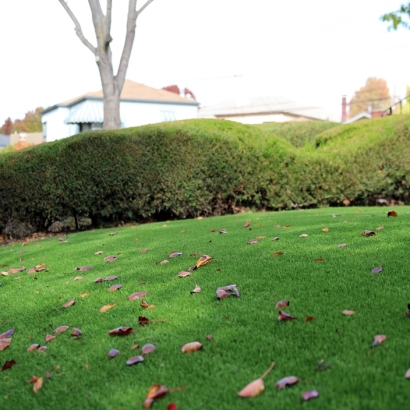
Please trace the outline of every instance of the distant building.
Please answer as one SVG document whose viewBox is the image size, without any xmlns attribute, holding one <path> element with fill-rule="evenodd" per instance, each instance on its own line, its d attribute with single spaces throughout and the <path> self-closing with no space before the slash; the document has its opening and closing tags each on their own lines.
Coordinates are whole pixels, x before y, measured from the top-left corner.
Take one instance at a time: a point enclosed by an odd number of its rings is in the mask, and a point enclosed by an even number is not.
<svg viewBox="0 0 410 410">
<path fill-rule="evenodd" d="M 6 135 L 0 134 L 0 151 L 9 145 L 10 145 L 10 136 Z"/>
<path fill-rule="evenodd" d="M 300 104 L 281 96 L 271 97 L 267 96 L 265 97 L 255 97 L 233 98 L 211 106 L 200 108 L 198 114 L 198 118 L 215 118 L 226 119 L 247 124 L 258 124 L 266 122 L 306 121 L 313 120 L 319 120 L 328 121 L 330 115 L 321 108 Z"/>
<path fill-rule="evenodd" d="M 126 79 L 121 95 L 120 106 L 121 128 L 136 126 L 167 121 L 197 118 L 198 104 L 195 100 L 183 97 L 175 93 L 161 89 L 157 89 Z M 102 129 L 103 123 L 103 92 L 102 90 L 95 92 L 90 92 L 61 103 L 49 107 L 42 111 L 43 138 L 46 142 L 62 139 L 86 131 Z"/>
</svg>

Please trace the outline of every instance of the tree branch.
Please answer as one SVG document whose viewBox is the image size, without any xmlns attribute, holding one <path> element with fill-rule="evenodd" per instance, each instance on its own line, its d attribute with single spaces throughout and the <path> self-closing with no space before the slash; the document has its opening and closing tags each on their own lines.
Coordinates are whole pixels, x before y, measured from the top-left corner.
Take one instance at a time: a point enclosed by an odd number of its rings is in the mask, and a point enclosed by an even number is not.
<svg viewBox="0 0 410 410">
<path fill-rule="evenodd" d="M 129 62 L 135 36 L 136 22 L 138 15 L 154 0 L 147 0 L 146 2 L 138 11 L 136 10 L 137 0 L 129 0 L 128 14 L 127 21 L 127 32 L 123 50 L 121 57 L 117 74 L 115 77 L 119 88 L 121 90 L 125 81 L 125 77 Z"/>
<path fill-rule="evenodd" d="M 75 25 L 75 31 L 77 35 L 86 47 L 90 49 L 93 53 L 94 54 L 96 54 L 96 48 L 87 40 L 83 34 L 81 27 L 76 17 L 67 4 L 64 0 L 58 0 L 66 11 L 74 23 Z"/>
<path fill-rule="evenodd" d="M 150 3 L 154 1 L 155 0 L 147 0 L 147 1 L 137 12 L 137 16 L 142 13 L 142 12 Z"/>
<path fill-rule="evenodd" d="M 111 42 L 112 40 L 110 33 L 111 26 L 112 12 L 112 0 L 107 0 L 106 14 L 104 20 L 104 31 L 106 38 L 106 42 Z"/>
</svg>

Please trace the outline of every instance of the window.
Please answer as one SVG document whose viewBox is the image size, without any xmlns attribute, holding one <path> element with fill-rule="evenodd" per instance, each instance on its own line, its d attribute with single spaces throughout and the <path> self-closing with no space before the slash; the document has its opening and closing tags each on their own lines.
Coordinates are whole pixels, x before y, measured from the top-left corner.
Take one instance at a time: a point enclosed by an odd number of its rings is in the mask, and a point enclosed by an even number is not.
<svg viewBox="0 0 410 410">
<path fill-rule="evenodd" d="M 90 131 L 92 130 L 92 123 L 80 123 L 79 126 L 79 131 L 80 133 Z"/>
<path fill-rule="evenodd" d="M 163 117 L 163 121 L 172 121 L 176 120 L 176 118 L 175 111 L 168 111 L 162 110 Z"/>
</svg>

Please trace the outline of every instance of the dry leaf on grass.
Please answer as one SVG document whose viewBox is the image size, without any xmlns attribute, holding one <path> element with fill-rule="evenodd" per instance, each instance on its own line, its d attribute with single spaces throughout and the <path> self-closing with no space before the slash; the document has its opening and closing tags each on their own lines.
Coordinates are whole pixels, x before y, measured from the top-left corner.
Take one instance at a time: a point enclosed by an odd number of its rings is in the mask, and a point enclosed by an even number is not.
<svg viewBox="0 0 410 410">
<path fill-rule="evenodd" d="M 108 281 L 112 281 L 118 279 L 118 276 L 112 275 L 107 277 L 103 280 Z"/>
<path fill-rule="evenodd" d="M 290 301 L 286 300 L 280 300 L 282 301 L 278 301 L 275 306 L 276 309 L 281 309 L 290 305 Z"/>
<path fill-rule="evenodd" d="M 174 258 L 182 255 L 182 252 L 172 252 L 169 256 L 169 258 Z"/>
<path fill-rule="evenodd" d="M 196 264 L 196 268 L 198 268 L 208 263 L 214 259 L 211 256 L 204 254 L 197 260 Z"/>
<path fill-rule="evenodd" d="M 62 308 L 67 308 L 75 304 L 75 299 L 76 298 L 72 299 L 62 305 Z"/>
<path fill-rule="evenodd" d="M 127 298 L 132 301 L 134 300 L 141 299 L 147 295 L 149 293 L 147 292 L 136 292 L 132 294 Z"/>
<path fill-rule="evenodd" d="M 144 403 L 144 408 L 148 410 L 151 406 L 154 400 L 155 400 L 166 395 L 169 391 L 169 390 L 166 386 L 158 384 L 153 384 L 149 389 L 146 397 Z"/>
<path fill-rule="evenodd" d="M 278 252 L 273 253 L 271 256 L 275 257 L 283 255 L 283 252 L 278 251 Z"/>
<path fill-rule="evenodd" d="M 278 321 L 288 321 L 295 320 L 298 319 L 294 317 L 285 312 L 280 310 L 278 313 Z"/>
<path fill-rule="evenodd" d="M 75 327 L 74 326 L 71 334 L 72 337 L 81 337 L 82 335 L 82 331 L 79 329 Z"/>
<path fill-rule="evenodd" d="M 249 227 L 251 224 L 249 221 L 246 221 L 243 226 L 245 228 Z"/>
<path fill-rule="evenodd" d="M 385 341 L 387 337 L 384 335 L 376 335 L 374 338 L 374 340 L 372 344 L 372 347 L 378 346 L 379 345 Z"/>
<path fill-rule="evenodd" d="M 308 234 L 302 234 L 301 233 L 300 238 L 303 238 L 308 237 Z"/>
<path fill-rule="evenodd" d="M 389 217 L 397 217 L 398 215 L 396 211 L 392 210 L 388 212 L 387 215 Z"/>
<path fill-rule="evenodd" d="M 180 271 L 178 274 L 179 277 L 186 277 L 191 275 L 192 274 L 188 271 Z"/>
<path fill-rule="evenodd" d="M 351 310 L 345 310 L 342 312 L 343 314 L 344 315 L 350 316 L 355 314 L 355 311 Z"/>
<path fill-rule="evenodd" d="M 373 271 L 370 271 L 374 274 L 376 274 L 382 272 L 383 269 L 382 266 L 378 266 L 380 267 L 377 267 L 371 270 Z"/>
<path fill-rule="evenodd" d="M 69 329 L 69 326 L 60 326 L 53 330 L 54 335 L 55 334 L 59 334 Z"/>
<path fill-rule="evenodd" d="M 267 371 L 259 378 L 253 381 L 247 385 L 239 392 L 238 391 L 238 395 L 245 398 L 248 397 L 254 397 L 258 395 L 263 391 L 265 387 L 264 385 L 263 378 L 267 376 L 274 366 L 276 364 L 273 362 Z"/>
<path fill-rule="evenodd" d="M 136 364 L 137 364 L 144 361 L 144 358 L 141 356 L 133 356 L 127 360 L 126 365 L 130 366 Z"/>
<path fill-rule="evenodd" d="M 327 232 L 330 230 L 328 229 L 330 228 L 326 227 L 322 229 L 323 232 Z"/>
<path fill-rule="evenodd" d="M 201 288 L 196 284 L 195 288 L 191 291 L 190 292 L 191 294 L 196 293 L 197 293 L 201 292 Z"/>
<path fill-rule="evenodd" d="M 276 383 L 275 385 L 277 389 L 282 389 L 288 386 L 290 386 L 297 383 L 300 379 L 294 376 L 289 376 L 284 378 L 283 378 Z"/>
<path fill-rule="evenodd" d="M 108 290 L 108 291 L 113 292 L 118 290 L 122 288 L 122 285 L 120 284 L 114 284 L 116 285 L 112 285 Z"/>
<path fill-rule="evenodd" d="M 202 348 L 203 346 L 200 342 L 194 341 L 196 342 L 191 342 L 184 345 L 183 346 L 181 350 L 184 353 L 190 353 L 198 350 Z"/>
<path fill-rule="evenodd" d="M 129 327 L 122 326 L 111 330 L 108 332 L 110 335 L 119 336 L 124 336 L 133 333 L 133 328 Z"/>
<path fill-rule="evenodd" d="M 103 260 L 107 262 L 113 262 L 119 259 L 116 256 L 112 255 L 105 257 Z"/>
<path fill-rule="evenodd" d="M 258 242 L 258 240 L 257 239 L 253 239 L 247 242 L 248 245 L 257 244 Z"/>
<path fill-rule="evenodd" d="M 39 344 L 34 344 L 30 345 L 27 349 L 27 351 L 33 351 L 37 350 L 40 346 Z"/>
<path fill-rule="evenodd" d="M 368 230 L 366 230 L 360 235 L 365 236 L 376 236 L 376 233 L 372 231 Z"/>
<path fill-rule="evenodd" d="M 112 349 L 108 352 L 107 356 L 110 358 L 113 358 L 119 355 L 120 353 L 120 351 L 116 349 Z"/>
<path fill-rule="evenodd" d="M 13 358 L 13 360 L 7 361 L 3 364 L 1 372 L 5 371 L 5 370 L 9 369 L 16 364 L 16 362 Z"/>
<path fill-rule="evenodd" d="M 148 354 L 156 350 L 158 348 L 155 345 L 151 344 L 146 344 L 141 348 L 141 352 L 143 355 Z"/>
<path fill-rule="evenodd" d="M 138 319 L 138 323 L 141 325 L 145 325 L 149 323 L 149 319 L 147 317 L 143 316 L 139 316 Z"/>
<path fill-rule="evenodd" d="M 308 391 L 302 394 L 302 399 L 306 401 L 319 396 L 319 394 L 317 390 L 310 390 L 312 391 Z"/>
<path fill-rule="evenodd" d="M 0 335 L 0 339 L 10 338 L 14 333 L 14 328 L 13 328 L 1 334 Z"/>
<path fill-rule="evenodd" d="M 49 342 L 55 339 L 57 337 L 52 335 L 47 334 L 45 338 L 45 341 L 48 342 Z"/>
<path fill-rule="evenodd" d="M 109 304 L 105 305 L 101 308 L 100 308 L 99 312 L 103 313 L 117 305 L 116 303 L 112 303 L 114 304 Z"/>
</svg>

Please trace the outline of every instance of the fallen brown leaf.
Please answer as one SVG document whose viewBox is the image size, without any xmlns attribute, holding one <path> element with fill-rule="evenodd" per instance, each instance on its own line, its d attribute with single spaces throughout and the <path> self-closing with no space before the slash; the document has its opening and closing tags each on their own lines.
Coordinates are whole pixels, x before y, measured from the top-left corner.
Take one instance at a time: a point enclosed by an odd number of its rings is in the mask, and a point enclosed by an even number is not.
<svg viewBox="0 0 410 410">
<path fill-rule="evenodd" d="M 307 322 L 316 320 L 315 319 L 315 317 L 313 316 L 307 316 L 304 321 Z"/>
<path fill-rule="evenodd" d="M 339 243 L 338 248 L 343 248 L 347 246 L 347 244 L 340 244 Z"/>
<path fill-rule="evenodd" d="M 114 284 L 116 285 L 112 285 L 108 290 L 108 291 L 113 292 L 118 290 L 122 288 L 122 285 L 120 284 Z"/>
<path fill-rule="evenodd" d="M 196 342 L 191 342 L 184 345 L 183 346 L 181 350 L 184 353 L 188 353 L 196 351 L 202 348 L 203 346 L 200 342 L 194 341 Z"/>
<path fill-rule="evenodd" d="M 319 396 L 319 394 L 317 390 L 310 390 L 312 391 L 308 391 L 302 394 L 302 399 L 306 401 Z"/>
<path fill-rule="evenodd" d="M 371 270 L 373 271 L 370 271 L 374 274 L 376 274 L 382 272 L 383 269 L 382 266 L 378 266 L 380 267 L 377 267 Z"/>
<path fill-rule="evenodd" d="M 98 251 L 94 253 L 96 254 L 94 255 L 100 255 L 104 253 L 104 251 Z"/>
<path fill-rule="evenodd" d="M 148 354 L 156 350 L 158 348 L 155 345 L 151 344 L 146 344 L 141 348 L 141 352 L 143 355 Z"/>
<path fill-rule="evenodd" d="M 33 390 L 35 394 L 36 393 L 42 388 L 43 382 L 43 378 L 39 378 L 34 382 L 33 386 Z"/>
<path fill-rule="evenodd" d="M 283 255 L 283 252 L 278 251 L 278 252 L 273 253 L 271 256 L 275 257 Z"/>
<path fill-rule="evenodd" d="M 326 227 L 322 229 L 323 232 L 327 232 L 330 230 L 328 229 L 330 228 Z"/>
<path fill-rule="evenodd" d="M 350 316 L 355 314 L 355 311 L 351 310 L 345 310 L 342 312 L 343 314 L 344 315 Z"/>
<path fill-rule="evenodd" d="M 263 378 L 271 371 L 275 364 L 274 362 L 273 362 L 267 371 L 259 378 L 253 381 L 247 385 L 239 392 L 238 391 L 238 395 L 245 398 L 248 397 L 254 397 L 258 395 L 263 391 L 265 387 L 264 385 Z"/>
<path fill-rule="evenodd" d="M 323 262 L 326 260 L 323 258 L 317 258 L 313 260 L 316 262 Z"/>
<path fill-rule="evenodd" d="M 53 330 L 54 335 L 55 334 L 59 334 L 69 329 L 69 326 L 60 326 Z"/>
<path fill-rule="evenodd" d="M 120 353 L 120 351 L 116 349 L 112 349 L 108 352 L 107 356 L 110 358 L 113 358 L 119 355 Z"/>
<path fill-rule="evenodd" d="M 147 295 L 149 293 L 147 292 L 136 292 L 132 294 L 127 298 L 132 301 L 134 300 L 141 299 Z"/>
<path fill-rule="evenodd" d="M 11 329 L 1 334 L 0 335 L 0 339 L 10 338 L 14 333 L 14 328 Z"/>
<path fill-rule="evenodd" d="M 119 259 L 116 256 L 112 255 L 105 257 L 103 260 L 107 262 L 113 262 Z"/>
<path fill-rule="evenodd" d="M 405 374 L 405 378 L 408 379 L 410 378 L 410 369 L 408 369 Z"/>
<path fill-rule="evenodd" d="M 40 345 L 38 344 L 34 344 L 30 345 L 27 349 L 27 351 L 34 351 L 38 349 Z"/>
<path fill-rule="evenodd" d="M 93 282 L 96 283 L 100 283 L 104 280 L 100 277 L 99 277 Z"/>
<path fill-rule="evenodd" d="M 191 291 L 190 292 L 191 294 L 196 293 L 197 293 L 201 292 L 201 288 L 196 284 L 195 288 Z"/>
<path fill-rule="evenodd" d="M 9 360 L 11 361 L 6 361 L 2 367 L 1 373 L 2 372 L 6 370 L 9 369 L 16 364 L 16 361 L 14 360 Z"/>
<path fill-rule="evenodd" d="M 163 260 L 160 262 L 157 263 L 162 265 L 166 264 L 170 262 L 167 260 Z"/>
<path fill-rule="evenodd" d="M 384 226 L 379 226 L 375 229 L 378 231 L 380 231 L 384 229 Z"/>
<path fill-rule="evenodd" d="M 61 306 L 64 308 L 67 308 L 75 304 L 75 298 L 70 300 Z"/>
<path fill-rule="evenodd" d="M 172 252 L 169 256 L 169 258 L 174 258 L 182 255 L 182 252 Z"/>
<path fill-rule="evenodd" d="M 132 333 L 133 333 L 133 328 L 129 327 L 126 327 L 122 326 L 124 327 L 120 327 L 110 330 L 108 333 L 111 335 L 116 335 L 121 336 L 128 335 Z"/>
<path fill-rule="evenodd" d="M 212 261 L 214 259 L 211 256 L 203 254 L 199 259 L 198 259 L 196 263 L 196 267 L 198 268 Z"/>
<path fill-rule="evenodd" d="M 127 360 L 126 365 L 130 366 L 136 364 L 137 364 L 144 361 L 144 358 L 141 356 L 133 356 Z"/>
<path fill-rule="evenodd" d="M 82 335 L 82 331 L 79 329 L 75 327 L 74 326 L 71 334 L 72 337 L 81 337 Z"/>
<path fill-rule="evenodd" d="M 376 233 L 372 231 L 368 230 L 366 230 L 360 235 L 365 236 L 376 236 Z"/>
<path fill-rule="evenodd" d="M 155 400 L 166 395 L 169 391 L 169 390 L 166 386 L 158 384 L 153 384 L 149 389 L 146 398 L 144 402 L 144 408 L 148 410 L 151 406 L 154 400 Z"/>
<path fill-rule="evenodd" d="M 143 316 L 139 316 L 138 319 L 138 323 L 141 325 L 145 325 L 149 323 L 149 319 L 147 317 Z"/>
<path fill-rule="evenodd" d="M 276 309 L 281 309 L 290 305 L 290 301 L 286 300 L 280 300 L 282 301 L 278 301 L 275 306 Z"/>
<path fill-rule="evenodd" d="M 388 212 L 387 215 L 388 217 L 392 216 L 390 217 L 396 217 L 398 216 L 396 211 L 392 210 Z"/>
<path fill-rule="evenodd" d="M 301 234 L 300 237 L 303 238 L 308 237 L 308 234 Z"/>
<path fill-rule="evenodd" d="M 385 341 L 387 337 L 384 335 L 376 335 L 374 338 L 374 340 L 372 344 L 372 347 L 378 346 L 379 345 Z"/>
<path fill-rule="evenodd" d="M 107 277 L 103 280 L 108 281 L 112 281 L 118 279 L 118 276 L 112 275 Z"/>
<path fill-rule="evenodd" d="M 276 237 L 272 238 L 272 241 L 276 241 L 280 239 L 279 237 Z"/>
<path fill-rule="evenodd" d="M 47 346 L 40 346 L 37 351 L 40 352 L 42 352 L 46 350 L 47 348 Z"/>
<path fill-rule="evenodd" d="M 83 298 L 84 298 L 90 295 L 90 293 L 84 293 L 79 296 Z"/>
<path fill-rule="evenodd" d="M 257 239 L 253 239 L 247 242 L 248 245 L 257 244 L 258 242 L 258 240 Z"/>
<path fill-rule="evenodd" d="M 49 342 L 55 339 L 57 337 L 52 335 L 47 334 L 45 338 L 45 341 L 48 342 Z"/>
<path fill-rule="evenodd" d="M 243 226 L 245 228 L 249 227 L 251 224 L 249 221 L 246 221 Z"/>
<path fill-rule="evenodd" d="M 278 321 L 286 321 L 295 320 L 298 319 L 294 317 L 283 311 L 279 311 L 278 314 Z"/>
<path fill-rule="evenodd" d="M 74 281 L 81 280 L 84 278 L 81 276 L 76 276 L 74 279 Z"/>
<path fill-rule="evenodd" d="M 191 275 L 192 274 L 188 271 L 180 271 L 178 274 L 179 277 L 186 277 Z"/>
</svg>

